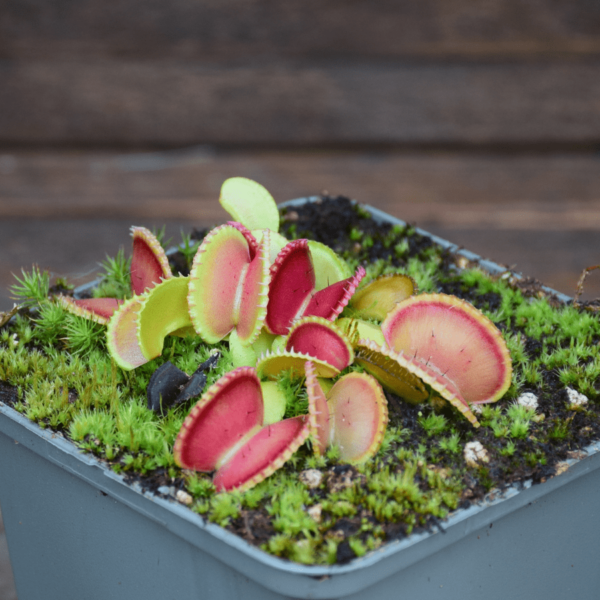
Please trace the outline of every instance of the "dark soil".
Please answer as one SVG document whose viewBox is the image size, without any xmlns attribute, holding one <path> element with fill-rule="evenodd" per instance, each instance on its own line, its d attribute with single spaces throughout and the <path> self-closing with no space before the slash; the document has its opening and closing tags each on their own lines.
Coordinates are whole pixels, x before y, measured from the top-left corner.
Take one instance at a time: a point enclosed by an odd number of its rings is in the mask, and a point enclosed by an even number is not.
<svg viewBox="0 0 600 600">
<path fill-rule="evenodd" d="M 18 388 L 4 381 L 0 380 L 0 402 L 12 407 L 18 400 Z"/>
<path fill-rule="evenodd" d="M 400 267 L 405 266 L 409 257 L 424 258 L 424 251 L 435 245 L 430 238 L 417 234 L 414 227 L 406 226 L 404 236 L 408 243 L 408 249 L 405 255 L 400 257 L 394 252 L 388 241 L 394 229 L 393 224 L 376 222 L 368 212 L 362 210 L 346 197 L 322 197 L 320 201 L 282 210 L 281 234 L 289 238 L 309 238 L 328 245 L 339 254 L 353 256 L 366 264 L 371 263 L 379 259 L 389 260 L 394 266 Z M 364 237 L 372 240 L 372 245 L 361 244 L 351 238 L 353 230 L 361 232 Z"/>
</svg>

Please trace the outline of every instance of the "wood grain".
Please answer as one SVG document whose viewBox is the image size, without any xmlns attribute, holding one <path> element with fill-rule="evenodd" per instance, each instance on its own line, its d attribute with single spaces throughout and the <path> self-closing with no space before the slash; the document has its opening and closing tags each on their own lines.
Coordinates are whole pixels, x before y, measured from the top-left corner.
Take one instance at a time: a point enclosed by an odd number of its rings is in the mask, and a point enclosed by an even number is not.
<svg viewBox="0 0 600 600">
<path fill-rule="evenodd" d="M 203 220 L 208 223 L 217 223 L 227 217 L 217 201 L 221 184 L 229 176 L 243 176 L 255 179 L 267 187 L 278 201 L 328 192 L 345 195 L 380 208 L 401 218 L 419 223 L 437 223 L 445 227 L 484 227 L 493 229 L 600 230 L 600 156 L 593 154 L 518 155 L 435 153 L 406 154 L 402 153 L 286 151 L 244 152 L 217 152 L 207 147 L 190 147 L 171 151 L 132 153 L 100 152 L 20 152 L 0 155 L 0 218 L 88 219 L 101 218 L 135 219 L 141 216 L 161 220 Z"/>
<path fill-rule="evenodd" d="M 167 2 L 152 0 L 64 0 L 50 3 L 45 0 L 4 0 L 0 17 L 0 57 L 5 58 L 111 58 L 134 59 L 141 58 L 224 61 L 293 59 L 312 60 L 349 60 L 415 58 L 542 56 L 598 54 L 600 47 L 600 5 L 596 2 L 567 2 L 556 0 L 497 0 L 493 2 L 475 2 L 468 0 L 375 0 L 368 2 L 337 0 L 323 2 L 316 0 L 202 0 L 174 0 Z"/>
<path fill-rule="evenodd" d="M 346 67 L 207 67 L 192 63 L 170 62 L 7 62 L 0 63 L 0 143 L 95 145 L 175 145 L 205 143 L 254 145 L 259 144 L 448 144 L 595 143 L 600 137 L 600 62 L 575 63 L 404 65 L 350 65 Z"/>
</svg>

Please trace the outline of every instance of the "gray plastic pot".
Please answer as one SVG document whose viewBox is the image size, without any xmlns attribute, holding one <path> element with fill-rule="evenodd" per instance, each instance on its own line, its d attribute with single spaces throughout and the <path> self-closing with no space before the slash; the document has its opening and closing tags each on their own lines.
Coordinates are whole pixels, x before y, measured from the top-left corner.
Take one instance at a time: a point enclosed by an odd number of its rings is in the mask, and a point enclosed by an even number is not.
<svg viewBox="0 0 600 600">
<path fill-rule="evenodd" d="M 0 402 L 0 499 L 19 600 L 168 600 L 223 599 L 266 600 L 288 598 L 342 599 L 503 599 L 598 598 L 600 584 L 600 443 L 591 444 L 562 474 L 539 485 L 512 488 L 501 494 L 491 494 L 484 502 L 454 513 L 442 524 L 443 530 L 409 536 L 342 566 L 303 566 L 270 556 L 216 525 L 209 524 L 183 505 L 141 491 L 92 456 L 83 453 L 61 436 L 40 428 Z M 403 223 L 375 209 L 370 209 L 377 219 Z M 504 269 L 484 260 L 481 264 L 494 273 Z M 478 260 L 478 256 L 463 251 L 469 259 Z"/>
</svg>

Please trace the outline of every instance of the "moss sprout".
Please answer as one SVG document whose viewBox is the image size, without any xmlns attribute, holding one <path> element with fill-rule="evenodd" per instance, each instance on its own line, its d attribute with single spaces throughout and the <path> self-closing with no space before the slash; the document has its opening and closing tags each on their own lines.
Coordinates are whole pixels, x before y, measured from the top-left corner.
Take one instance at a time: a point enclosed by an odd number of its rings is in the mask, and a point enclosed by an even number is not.
<svg viewBox="0 0 600 600">
<path fill-rule="evenodd" d="M 420 292 L 432 292 L 436 291 L 437 285 L 437 275 L 439 263 L 439 257 L 435 257 L 424 263 L 417 259 L 413 258 L 409 259 L 407 266 L 406 273 L 414 279 Z"/>
<path fill-rule="evenodd" d="M 179 252 L 183 255 L 186 265 L 187 269 L 189 270 L 192 264 L 193 259 L 200 245 L 201 241 L 199 240 L 192 240 L 191 235 L 184 232 L 183 231 L 181 235 L 182 241 L 178 248 Z"/>
<path fill-rule="evenodd" d="M 114 257 L 107 256 L 105 260 L 101 264 L 102 270 L 99 285 L 94 288 L 93 293 L 94 297 L 98 298 L 105 297 L 110 297 L 123 299 L 131 296 L 130 267 L 131 260 L 125 256 L 124 250 L 121 248 Z"/>
<path fill-rule="evenodd" d="M 425 417 L 419 417 L 419 422 L 428 436 L 438 436 L 446 429 L 447 425 L 447 420 L 443 415 L 439 415 L 432 412 Z"/>
<path fill-rule="evenodd" d="M 75 354 L 84 355 L 88 354 L 98 347 L 102 348 L 105 343 L 105 330 L 103 326 L 88 319 L 85 319 L 68 313 L 64 321 L 64 336 L 63 340 L 69 351 Z"/>
<path fill-rule="evenodd" d="M 462 451 L 460 437 L 458 433 L 454 433 L 446 438 L 442 438 L 438 443 L 439 448 L 446 452 L 453 454 L 458 454 Z"/>
<path fill-rule="evenodd" d="M 509 440 L 504 447 L 500 450 L 500 454 L 503 456 L 510 457 L 514 455 L 516 451 L 516 447 L 515 443 L 511 440 Z"/>
<path fill-rule="evenodd" d="M 304 386 L 304 378 L 296 376 L 293 370 L 284 371 L 277 377 L 277 385 L 286 397 L 286 409 L 284 418 L 291 418 L 303 414 L 307 414 L 308 408 L 308 400 Z"/>
<path fill-rule="evenodd" d="M 211 511 L 209 520 L 222 526 L 227 526 L 231 520 L 239 517 L 241 508 L 239 494 L 231 493 L 220 493 L 211 497 L 210 503 Z"/>
<path fill-rule="evenodd" d="M 45 299 L 40 305 L 39 316 L 35 321 L 35 336 L 38 341 L 43 344 L 52 345 L 57 343 L 59 339 L 65 335 L 65 327 L 67 316 L 67 312 L 58 304 Z"/>
<path fill-rule="evenodd" d="M 353 228 L 350 232 L 349 236 L 352 241 L 359 241 L 363 237 L 363 233 L 358 229 L 357 228 Z"/>
<path fill-rule="evenodd" d="M 10 287 L 10 291 L 14 299 L 23 306 L 34 306 L 47 299 L 49 291 L 49 283 L 50 279 L 48 271 L 42 271 L 35 264 L 30 272 L 23 270 L 21 272 L 21 277 L 15 276 L 15 283 Z"/>
</svg>

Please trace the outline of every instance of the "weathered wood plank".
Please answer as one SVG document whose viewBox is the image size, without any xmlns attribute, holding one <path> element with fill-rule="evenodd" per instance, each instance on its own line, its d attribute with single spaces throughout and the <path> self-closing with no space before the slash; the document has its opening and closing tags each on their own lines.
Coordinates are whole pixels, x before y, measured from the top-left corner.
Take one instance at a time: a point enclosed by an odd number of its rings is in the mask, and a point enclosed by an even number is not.
<svg viewBox="0 0 600 600">
<path fill-rule="evenodd" d="M 538 56 L 564 54 L 598 53 L 600 49 L 600 5 L 595 2 L 558 2 L 554 0 L 498 0 L 494 2 L 473 2 L 469 0 L 375 0 L 368 2 L 301 0 L 226 0 L 214 1 L 173 0 L 167 3 L 154 0 L 65 0 L 49 3 L 44 0 L 4 0 L 0 17 L 0 56 L 4 58 L 86 57 L 91 58 L 170 58 L 190 60 L 243 60 L 249 58 L 353 59 L 458 56 Z"/>
<path fill-rule="evenodd" d="M 385 144 L 444 143 L 593 143 L 600 140 L 600 62 L 566 63 L 408 65 L 359 65 L 344 67 L 245 67 L 217 68 L 177 62 L 17 62 L 0 63 L 0 143 L 96 144 L 264 144 L 381 143 Z"/>
<path fill-rule="evenodd" d="M 243 176 L 255 179 L 267 187 L 278 201 L 317 194 L 325 190 L 333 194 L 343 194 L 378 207 L 406 220 L 457 228 L 593 230 L 600 230 L 600 155 L 591 154 L 520 156 L 434 153 L 412 154 L 395 153 L 282 151 L 256 152 L 214 152 L 204 146 L 156 153 L 64 152 L 24 152 L 0 155 L 0 218 L 100 218 L 178 220 L 217 222 L 227 217 L 217 201 L 221 184 L 229 176 Z"/>
</svg>

